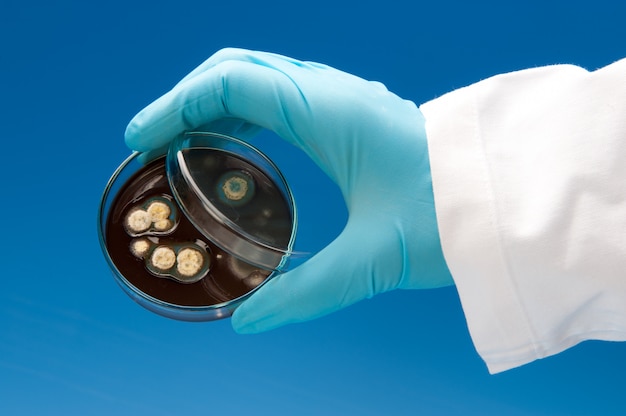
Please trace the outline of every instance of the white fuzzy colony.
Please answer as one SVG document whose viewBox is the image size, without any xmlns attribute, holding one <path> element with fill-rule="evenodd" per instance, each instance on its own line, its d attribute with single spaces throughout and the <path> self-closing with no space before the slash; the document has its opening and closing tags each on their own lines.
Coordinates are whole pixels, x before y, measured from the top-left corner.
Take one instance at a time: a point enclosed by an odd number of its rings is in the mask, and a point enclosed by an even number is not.
<svg viewBox="0 0 626 416">
<path fill-rule="evenodd" d="M 165 246 L 160 246 L 154 250 L 150 259 L 152 265 L 156 268 L 162 270 L 167 270 L 171 269 L 174 265 L 176 261 L 176 254 L 172 248 Z"/>
<path fill-rule="evenodd" d="M 135 239 L 131 241 L 130 249 L 133 255 L 139 258 L 144 258 L 148 252 L 150 248 L 150 242 L 146 239 Z"/>
<path fill-rule="evenodd" d="M 145 231 L 149 229 L 152 224 L 152 220 L 150 215 L 147 211 L 140 209 L 135 209 L 130 212 L 126 219 L 126 226 L 130 232 L 137 233 Z"/>
<path fill-rule="evenodd" d="M 166 218 L 167 219 L 162 219 L 155 222 L 154 223 L 153 227 L 154 225 L 155 230 L 160 231 L 166 231 L 173 227 L 172 221 Z"/>
<path fill-rule="evenodd" d="M 180 250 L 177 256 L 177 270 L 179 274 L 185 277 L 190 277 L 196 275 L 202 268 L 204 261 L 203 255 L 198 250 L 191 248 L 185 248 Z"/>
<path fill-rule="evenodd" d="M 152 222 L 157 222 L 168 218 L 171 212 L 170 207 L 166 203 L 158 201 L 153 201 L 147 208 L 147 213 L 151 215 Z"/>
</svg>

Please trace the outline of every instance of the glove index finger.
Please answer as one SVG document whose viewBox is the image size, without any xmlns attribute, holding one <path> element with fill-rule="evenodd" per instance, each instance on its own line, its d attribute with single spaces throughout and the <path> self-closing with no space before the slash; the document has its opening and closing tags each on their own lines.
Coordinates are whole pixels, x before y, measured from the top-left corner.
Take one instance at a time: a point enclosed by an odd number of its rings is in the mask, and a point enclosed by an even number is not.
<svg viewBox="0 0 626 416">
<path fill-rule="evenodd" d="M 194 129 L 222 118 L 233 118 L 272 130 L 285 139 L 301 147 L 305 145 L 299 138 L 297 131 L 306 131 L 308 120 L 305 113 L 308 109 L 305 97 L 290 75 L 283 72 L 286 68 L 297 71 L 297 66 L 282 61 L 277 63 L 278 67 L 274 67 L 233 60 L 227 60 L 212 67 L 176 87 L 146 107 L 133 118 L 126 129 L 125 138 L 127 145 L 133 150 L 146 151 L 163 146 L 182 132 Z"/>
<path fill-rule="evenodd" d="M 191 118 L 187 115 L 195 113 L 193 107 L 201 105 L 200 101 L 217 102 L 221 101 L 218 90 L 196 78 L 178 88 L 175 88 L 157 99 L 142 110 L 129 122 L 125 132 L 125 142 L 132 150 L 147 151 L 164 146 L 182 132 L 216 120 L 223 114 L 223 109 L 201 114 L 201 117 Z"/>
<path fill-rule="evenodd" d="M 289 61 L 291 62 L 296 60 L 284 56 L 267 52 L 256 51 L 238 48 L 223 48 L 216 52 L 178 82 L 175 88 L 191 80 L 199 75 L 224 62 L 233 61 L 248 62 L 267 66 L 271 66 L 270 61 L 281 60 Z"/>
</svg>

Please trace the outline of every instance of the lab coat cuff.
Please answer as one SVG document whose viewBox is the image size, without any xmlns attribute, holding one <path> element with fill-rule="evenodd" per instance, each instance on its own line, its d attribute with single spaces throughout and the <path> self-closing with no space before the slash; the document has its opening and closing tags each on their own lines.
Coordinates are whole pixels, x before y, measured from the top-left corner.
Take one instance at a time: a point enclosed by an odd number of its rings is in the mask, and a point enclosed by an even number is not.
<svg viewBox="0 0 626 416">
<path fill-rule="evenodd" d="M 420 109 L 425 116 L 437 219 L 441 238 L 443 252 L 457 288 L 474 345 L 492 374 L 525 364 L 539 357 L 533 348 L 533 335 L 525 313 L 507 269 L 499 233 L 495 207 L 495 200 L 487 161 L 483 149 L 479 127 L 478 113 L 472 85 L 455 91 L 422 105 Z"/>
</svg>

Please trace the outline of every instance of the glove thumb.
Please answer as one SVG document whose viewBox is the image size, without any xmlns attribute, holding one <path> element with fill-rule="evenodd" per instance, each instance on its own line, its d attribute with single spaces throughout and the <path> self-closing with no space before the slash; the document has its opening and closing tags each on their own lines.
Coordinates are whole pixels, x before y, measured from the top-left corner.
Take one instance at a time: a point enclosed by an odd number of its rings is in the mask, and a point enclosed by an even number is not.
<svg viewBox="0 0 626 416">
<path fill-rule="evenodd" d="M 233 314 L 232 323 L 234 330 L 239 333 L 258 333 L 282 326 L 286 324 L 310 320 L 333 312 L 361 300 L 395 288 L 399 285 L 402 277 L 404 256 L 402 253 L 403 245 L 393 227 L 386 227 L 381 224 L 374 226 L 370 223 L 364 224 L 360 221 L 349 221 L 345 229 L 338 238 L 316 255 L 295 269 L 280 275 L 269 281 L 240 306 Z"/>
</svg>

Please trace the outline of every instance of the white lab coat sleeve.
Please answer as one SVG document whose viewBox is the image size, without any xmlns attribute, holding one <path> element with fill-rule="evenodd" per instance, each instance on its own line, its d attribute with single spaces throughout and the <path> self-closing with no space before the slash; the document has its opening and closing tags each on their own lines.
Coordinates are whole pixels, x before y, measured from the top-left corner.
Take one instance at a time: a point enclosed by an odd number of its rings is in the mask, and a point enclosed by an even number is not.
<svg viewBox="0 0 626 416">
<path fill-rule="evenodd" d="M 444 255 L 457 287 L 474 345 L 492 373 L 503 371 L 562 351 L 584 340 L 626 340 L 626 59 L 592 72 L 570 65 L 542 67 L 496 76 L 447 94 L 420 106 L 425 117 L 437 217 Z"/>
</svg>

